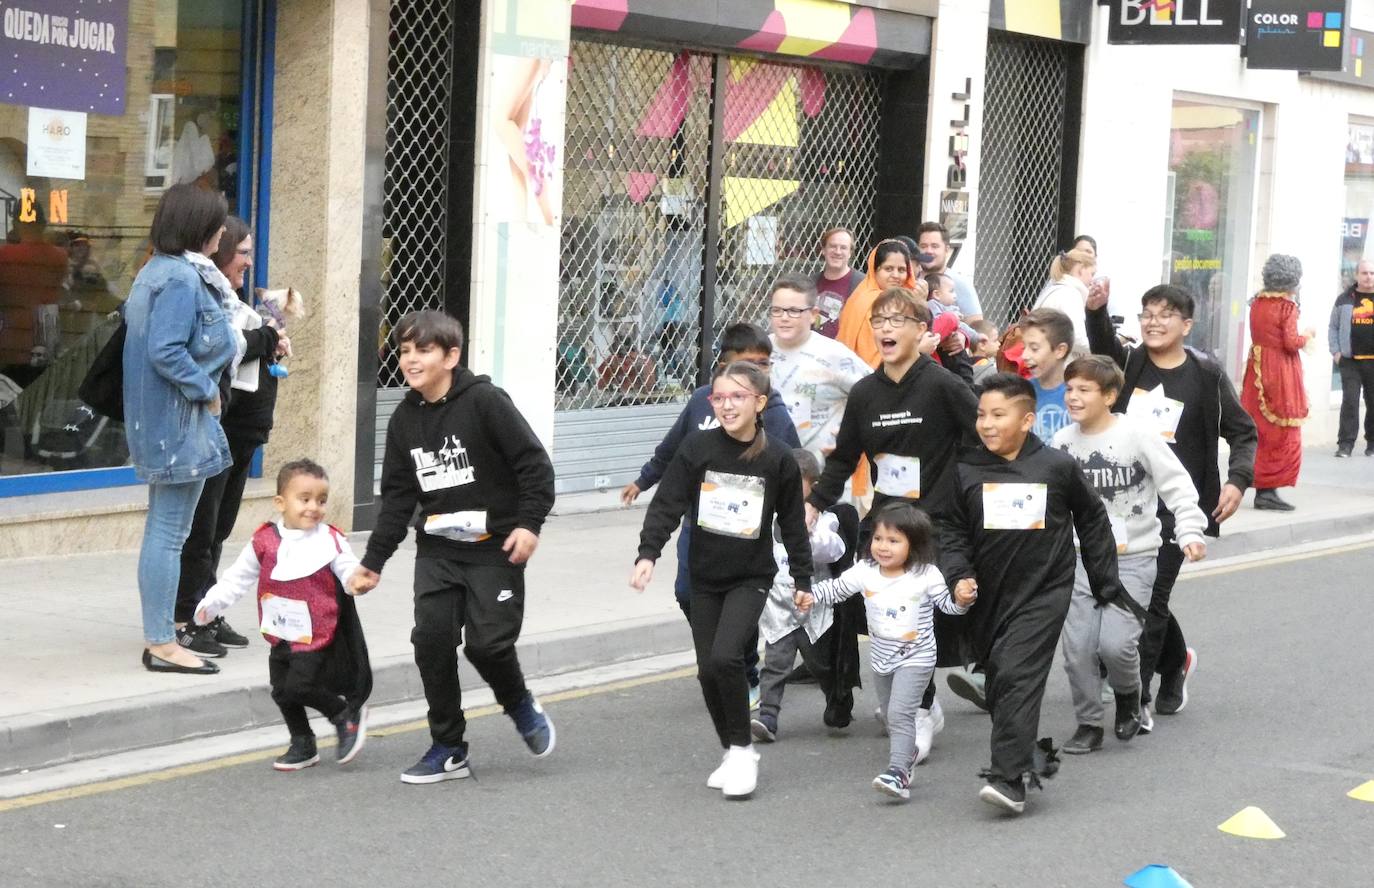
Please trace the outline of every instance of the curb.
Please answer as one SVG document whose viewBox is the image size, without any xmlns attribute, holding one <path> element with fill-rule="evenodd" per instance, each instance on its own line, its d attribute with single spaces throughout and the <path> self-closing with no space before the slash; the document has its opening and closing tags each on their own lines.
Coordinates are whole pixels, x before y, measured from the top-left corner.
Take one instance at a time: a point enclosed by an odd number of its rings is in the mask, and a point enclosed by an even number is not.
<svg viewBox="0 0 1374 888">
<path fill-rule="evenodd" d="M 150 695 L 99 704 L 41 711 L 0 720 L 0 776 L 191 739 L 280 724 L 281 716 L 265 683 L 248 683 L 207 694 L 191 692 Z M 613 624 L 587 632 L 552 632 L 531 636 L 516 645 L 526 676 L 535 678 L 692 649 L 690 630 L 681 616 L 669 619 Z M 373 661 L 374 689 L 368 705 L 380 706 L 423 699 L 423 689 L 413 660 L 405 654 Z M 486 687 L 468 661 L 460 657 L 460 682 L 465 690 Z"/>
<path fill-rule="evenodd" d="M 1290 546 L 1374 533 L 1374 511 L 1364 511 L 1337 517 L 1326 517 L 1304 522 L 1298 521 L 1274 527 L 1255 529 L 1228 535 L 1224 531 L 1219 539 L 1207 538 L 1208 560 L 1230 557 Z"/>
</svg>

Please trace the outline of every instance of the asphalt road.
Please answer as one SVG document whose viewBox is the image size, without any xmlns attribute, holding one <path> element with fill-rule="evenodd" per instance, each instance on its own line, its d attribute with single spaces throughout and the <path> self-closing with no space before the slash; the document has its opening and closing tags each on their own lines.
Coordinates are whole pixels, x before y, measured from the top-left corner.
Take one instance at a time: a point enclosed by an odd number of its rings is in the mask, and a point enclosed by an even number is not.
<svg viewBox="0 0 1374 888">
<path fill-rule="evenodd" d="M 868 785 L 886 761 L 886 742 L 869 716 L 839 736 L 821 726 L 819 694 L 809 685 L 789 690 L 780 742 L 763 750 L 760 789 L 750 802 L 727 802 L 703 784 L 718 758 L 695 680 L 681 675 L 550 704 L 560 740 L 552 758 L 533 761 L 503 715 L 473 719 L 469 732 L 478 779 L 421 787 L 400 785 L 398 776 L 428 745 L 426 732 L 411 730 L 372 739 L 356 763 L 341 771 L 328 759 L 301 774 L 279 775 L 263 760 L 0 813 L 0 886 L 30 886 L 582 885 L 727 886 L 958 885 L 1016 888 L 1112 886 L 1147 863 L 1168 863 L 1199 888 L 1369 885 L 1374 805 L 1345 798 L 1345 792 L 1374 777 L 1374 720 L 1370 716 L 1373 547 L 1188 580 L 1176 592 L 1179 614 L 1202 663 L 1185 713 L 1156 719 L 1156 734 L 1123 745 L 1109 737 L 1103 752 L 1068 761 L 1020 819 L 1007 819 L 977 800 L 977 772 L 987 761 L 988 719 L 946 693 L 947 725 L 928 764 L 919 768 L 909 804 L 887 802 Z M 1250 804 L 1261 807 L 1288 835 L 1279 841 L 1243 839 L 1220 833 L 1216 825 Z M 1062 743 L 1074 727 L 1065 680 L 1055 665 L 1041 728 Z"/>
</svg>

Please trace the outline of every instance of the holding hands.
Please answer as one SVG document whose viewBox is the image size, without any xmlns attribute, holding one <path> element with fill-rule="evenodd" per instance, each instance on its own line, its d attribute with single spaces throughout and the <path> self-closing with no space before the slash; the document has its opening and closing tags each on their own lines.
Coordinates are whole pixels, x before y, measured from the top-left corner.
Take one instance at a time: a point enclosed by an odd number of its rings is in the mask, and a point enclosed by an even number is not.
<svg viewBox="0 0 1374 888">
<path fill-rule="evenodd" d="M 360 565 L 350 576 L 346 585 L 346 590 L 351 595 L 357 596 L 364 595 L 376 588 L 380 580 L 380 574 Z"/>
<path fill-rule="evenodd" d="M 967 607 L 973 604 L 977 599 L 977 583 L 975 579 L 971 578 L 964 578 L 957 583 L 953 592 L 955 603 L 962 607 Z"/>
<path fill-rule="evenodd" d="M 808 592 L 797 590 L 794 594 L 794 604 L 799 612 L 803 615 L 808 614 L 814 603 L 814 596 Z"/>
</svg>

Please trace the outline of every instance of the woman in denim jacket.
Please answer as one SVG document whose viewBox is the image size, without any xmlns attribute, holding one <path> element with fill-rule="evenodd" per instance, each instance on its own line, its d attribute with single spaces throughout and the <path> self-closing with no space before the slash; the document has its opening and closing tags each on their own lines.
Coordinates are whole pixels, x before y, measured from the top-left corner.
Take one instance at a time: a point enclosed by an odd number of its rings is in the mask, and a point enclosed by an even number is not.
<svg viewBox="0 0 1374 888">
<path fill-rule="evenodd" d="M 206 256 L 216 252 L 228 210 L 223 196 L 188 184 L 173 186 L 163 195 L 152 222 L 151 239 L 155 254 L 137 275 L 125 310 L 127 337 L 123 354 L 125 430 L 137 477 L 149 483 L 149 504 L 139 562 L 138 577 L 146 648 L 141 661 L 149 671 L 212 674 L 219 670 L 177 645 L 172 617 L 180 574 L 180 556 L 204 482 L 231 465 L 229 446 L 218 419 L 222 406 L 220 381 L 241 350 L 242 337 L 231 329 L 216 290 L 206 281 L 210 272 L 219 273 Z"/>
</svg>

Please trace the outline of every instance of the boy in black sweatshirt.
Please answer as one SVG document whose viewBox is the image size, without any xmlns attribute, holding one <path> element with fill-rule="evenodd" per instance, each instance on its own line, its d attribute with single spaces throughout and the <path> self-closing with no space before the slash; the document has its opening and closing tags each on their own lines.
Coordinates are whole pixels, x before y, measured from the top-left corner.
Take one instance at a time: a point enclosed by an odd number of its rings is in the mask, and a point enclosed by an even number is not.
<svg viewBox="0 0 1374 888">
<path fill-rule="evenodd" d="M 419 311 L 405 316 L 394 331 L 400 366 L 411 389 L 390 419 L 387 431 L 381 486 L 382 508 L 359 569 L 349 583 L 356 595 L 375 588 L 384 565 L 405 537 L 416 510 L 415 620 L 412 641 L 428 704 L 432 746 L 401 778 L 404 783 L 423 784 L 470 776 L 456 648 L 464 642 L 466 655 L 514 722 L 530 751 L 540 758 L 554 751 L 555 727 L 526 687 L 515 649 L 524 611 L 524 566 L 536 549 L 542 525 L 554 502 L 554 472 L 547 453 L 506 392 L 459 365 L 464 335 L 460 322 L 438 311 Z"/>
<path fill-rule="evenodd" d="M 882 292 L 871 308 L 870 322 L 882 362 L 878 370 L 855 384 L 850 393 L 833 452 L 827 457 L 823 473 L 807 500 L 808 524 L 814 524 L 818 513 L 834 505 L 863 455 L 867 457 L 874 489 L 871 515 L 891 500 L 905 500 L 928 514 L 938 527 L 954 491 L 956 454 L 964 438 L 973 438 L 977 399 L 966 382 L 928 357 L 939 344 L 939 337 L 930 331 L 932 320 L 929 308 L 903 287 Z M 959 631 L 964 618 L 936 612 L 937 666 L 965 665 Z M 932 679 L 919 708 L 918 745 L 927 751 L 945 724 Z M 867 538 L 867 522 L 860 542 Z"/>
<path fill-rule="evenodd" d="M 1041 704 L 1048 675 L 1073 592 L 1076 560 L 1074 542 L 1075 529 L 1093 596 L 1101 602 L 1132 604 L 1118 579 L 1115 542 L 1105 508 L 1073 456 L 1045 445 L 1030 432 L 1035 422 L 1036 398 L 1032 383 L 1013 374 L 995 374 L 985 382 L 978 409 L 977 429 L 983 446 L 961 455 L 950 511 L 939 527 L 944 574 L 951 589 L 975 589 L 979 598 L 970 611 L 974 652 L 986 671 L 986 698 L 992 716 L 991 765 L 979 798 L 1019 815 L 1025 808 L 1025 776 L 1037 784 L 1034 759 Z"/>
<path fill-rule="evenodd" d="M 1141 327 L 1143 346 L 1127 350 L 1116 336 L 1101 294 L 1088 299 L 1086 320 L 1091 351 L 1113 358 L 1125 374 L 1125 383 L 1113 411 L 1137 416 L 1165 439 L 1190 475 L 1199 495 L 1199 507 L 1210 517 L 1205 535 L 1217 538 L 1220 524 L 1234 514 L 1253 479 L 1258 438 L 1255 424 L 1240 403 L 1230 378 L 1210 357 L 1183 344 L 1193 325 L 1194 299 L 1187 291 L 1173 285 L 1156 285 L 1142 295 Z M 1150 709 L 1152 680 L 1156 671 L 1161 677 L 1156 710 L 1163 715 L 1180 712 L 1187 703 L 1187 681 L 1197 664 L 1197 652 L 1188 645 L 1168 603 L 1185 556 L 1176 539 L 1173 514 L 1161 503 L 1158 514 L 1162 525 L 1162 539 L 1148 616 L 1139 646 L 1142 681 L 1142 733 L 1154 729 Z M 1225 437 L 1229 447 L 1227 475 L 1223 483 L 1218 466 L 1219 441 Z"/>
</svg>

